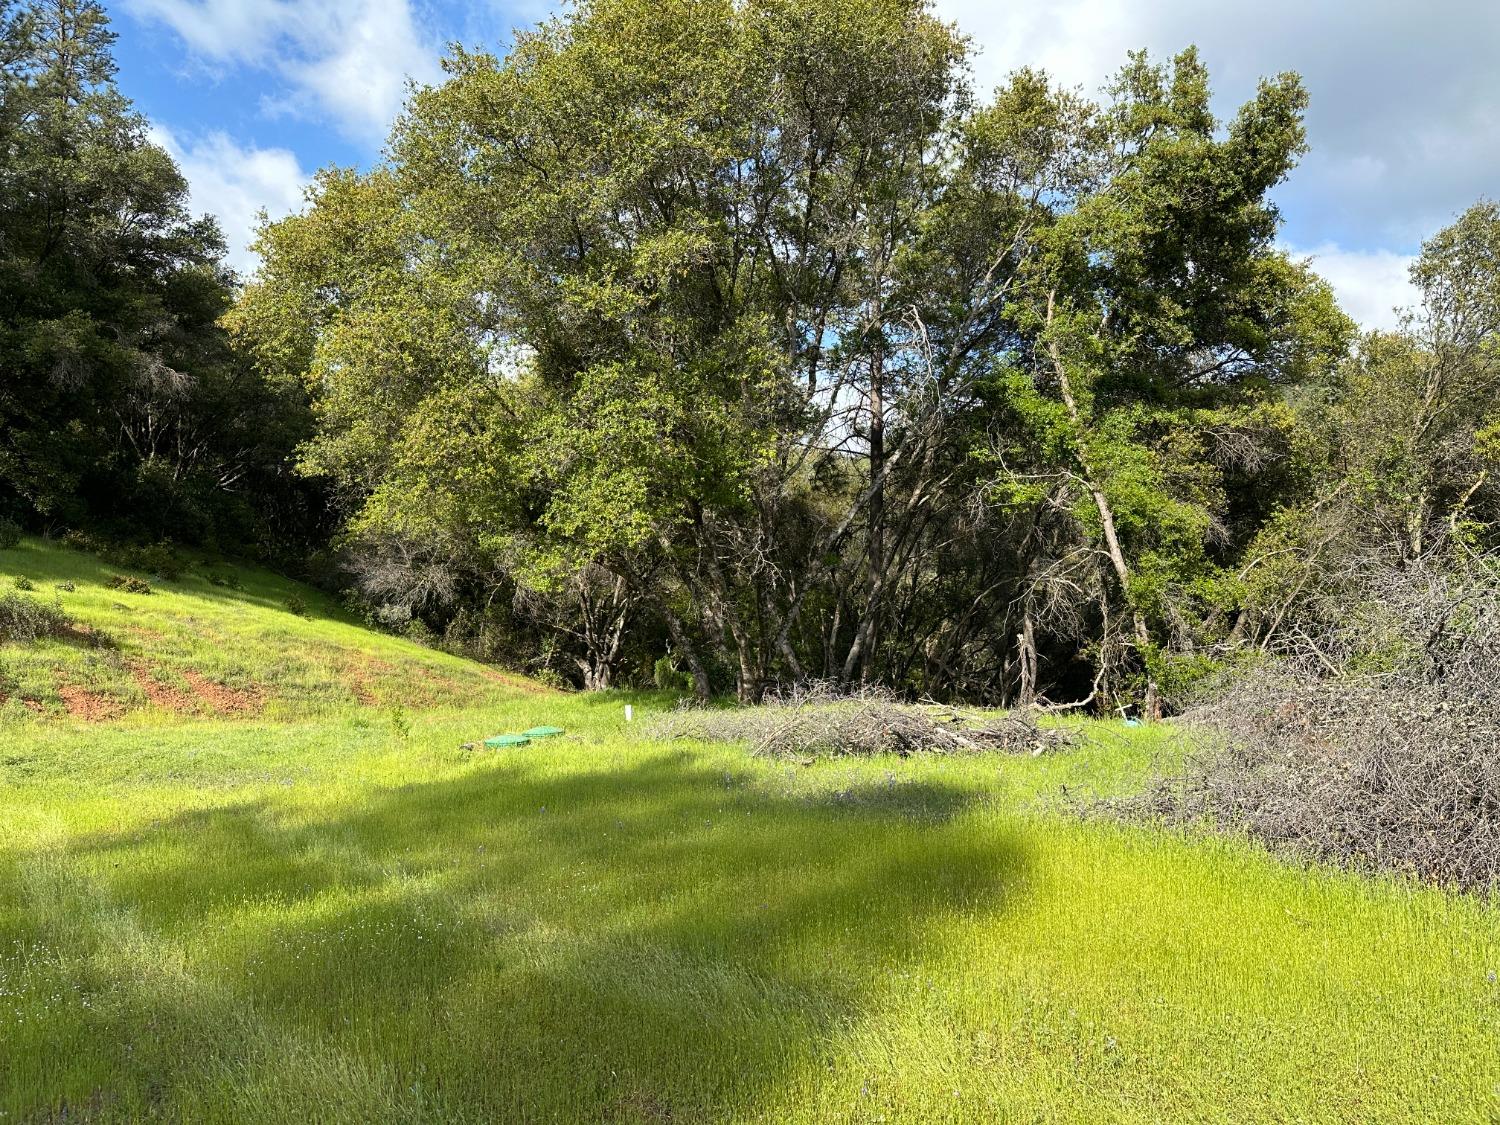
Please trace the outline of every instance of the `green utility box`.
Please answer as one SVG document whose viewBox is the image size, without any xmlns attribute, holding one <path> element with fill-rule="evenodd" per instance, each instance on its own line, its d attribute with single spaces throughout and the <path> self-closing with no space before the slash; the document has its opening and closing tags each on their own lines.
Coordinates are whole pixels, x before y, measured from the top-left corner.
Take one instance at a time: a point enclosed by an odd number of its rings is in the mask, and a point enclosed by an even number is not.
<svg viewBox="0 0 1500 1125">
<path fill-rule="evenodd" d="M 522 746 L 529 744 L 530 738 L 523 735 L 503 734 L 484 739 L 484 745 L 491 748 Z"/>
<path fill-rule="evenodd" d="M 527 730 L 523 732 L 523 737 L 534 739 L 550 737 L 563 734 L 566 731 L 562 728 L 550 726 L 539 726 Z"/>
</svg>

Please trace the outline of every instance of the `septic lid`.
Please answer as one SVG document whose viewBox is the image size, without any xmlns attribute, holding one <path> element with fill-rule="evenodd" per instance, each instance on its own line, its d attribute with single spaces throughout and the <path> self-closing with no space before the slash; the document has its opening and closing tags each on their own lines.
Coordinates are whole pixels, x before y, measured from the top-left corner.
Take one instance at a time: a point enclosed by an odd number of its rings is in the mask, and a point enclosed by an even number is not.
<svg viewBox="0 0 1500 1125">
<path fill-rule="evenodd" d="M 558 735 L 565 733 L 564 728 L 549 726 L 539 726 L 524 731 L 523 735 L 528 738 L 543 738 Z"/>
<path fill-rule="evenodd" d="M 491 747 L 518 746 L 529 744 L 530 739 L 523 735 L 503 734 L 484 739 L 484 745 Z"/>
</svg>

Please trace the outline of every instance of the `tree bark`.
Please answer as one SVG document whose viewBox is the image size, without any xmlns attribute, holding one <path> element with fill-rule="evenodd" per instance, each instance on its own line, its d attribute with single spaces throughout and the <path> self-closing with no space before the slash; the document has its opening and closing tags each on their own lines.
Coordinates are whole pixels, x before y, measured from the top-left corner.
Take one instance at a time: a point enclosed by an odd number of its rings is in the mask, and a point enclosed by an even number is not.
<svg viewBox="0 0 1500 1125">
<path fill-rule="evenodd" d="M 1090 464 L 1081 415 L 1068 373 L 1055 337 L 1050 331 L 1054 321 L 1055 291 L 1049 291 L 1046 322 L 1048 330 L 1047 351 L 1059 383 L 1060 393 L 1076 434 L 1076 455 L 1083 483 L 1091 495 L 1100 518 L 1108 556 L 1132 618 L 1136 643 L 1143 660 L 1152 642 L 1144 616 L 1136 606 L 1130 590 L 1130 570 L 1117 536 L 1115 517 L 1107 497 L 1097 482 Z M 1148 720 L 1160 718 L 1160 703 L 1155 680 L 1149 680 L 1143 709 Z"/>
<path fill-rule="evenodd" d="M 659 602 L 658 607 L 666 624 L 674 646 L 687 664 L 694 683 L 695 697 L 701 702 L 707 702 L 711 694 L 711 685 L 696 648 L 678 616 L 663 602 Z"/>
<path fill-rule="evenodd" d="M 872 675 L 880 637 L 880 616 L 885 574 L 885 522 L 884 359 L 884 340 L 878 300 L 875 311 L 875 336 L 870 365 L 869 465 L 872 485 L 869 514 L 868 566 L 871 579 L 871 591 L 863 637 L 863 651 L 860 657 L 860 679 L 867 683 Z M 846 669 L 846 678 L 853 670 Z"/>
</svg>

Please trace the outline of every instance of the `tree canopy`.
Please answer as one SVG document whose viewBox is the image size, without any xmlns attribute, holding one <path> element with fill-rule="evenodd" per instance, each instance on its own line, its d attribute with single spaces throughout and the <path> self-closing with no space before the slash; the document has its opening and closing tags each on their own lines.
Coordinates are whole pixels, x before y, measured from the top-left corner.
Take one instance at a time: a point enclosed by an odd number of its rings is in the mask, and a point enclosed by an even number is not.
<svg viewBox="0 0 1500 1125">
<path fill-rule="evenodd" d="M 1025 70 L 984 99 L 967 82 L 965 38 L 921 3 L 887 0 L 699 4 L 596 0 L 521 36 L 505 58 L 456 51 L 445 84 L 415 94 L 379 169 L 324 173 L 308 210 L 263 231 L 264 271 L 235 314 L 238 331 L 265 366 L 306 378 L 320 422 L 304 464 L 337 480 L 355 511 L 351 532 L 374 555 L 449 562 L 468 583 L 574 619 L 587 682 L 610 682 L 623 626 L 668 648 L 702 693 L 734 686 L 742 698 L 808 676 L 887 682 L 903 690 L 1001 701 L 1092 683 L 1099 698 L 1145 690 L 1163 653 L 1222 639 L 1236 608 L 1227 578 L 1291 481 L 1285 463 L 1294 425 L 1285 390 L 1331 371 L 1352 334 L 1323 282 L 1274 247 L 1278 216 L 1268 197 L 1302 153 L 1305 95 L 1295 75 L 1270 78 L 1230 122 L 1215 120 L 1205 67 L 1191 49 L 1165 65 L 1132 55 L 1099 105 Z"/>
<path fill-rule="evenodd" d="M 190 215 L 184 177 L 114 84 L 113 37 L 102 8 L 92 0 L 36 0 L 0 8 L 0 406 L 0 512 L 54 529 L 95 525 L 129 536 L 249 543 L 268 534 L 304 546 L 316 498 L 288 472 L 291 448 L 306 429 L 306 399 L 298 382 L 268 386 L 234 355 L 218 320 L 231 306 L 235 281 L 221 264 L 224 243 L 213 219 Z"/>
<path fill-rule="evenodd" d="M 1274 193 L 1305 152 L 1306 93 L 1296 74 L 1270 75 L 1229 118 L 1215 115 L 1207 67 L 1191 47 L 1167 61 L 1133 53 L 1095 100 L 1023 68 L 990 92 L 972 86 L 966 37 L 919 0 L 588 0 L 520 35 L 504 56 L 454 48 L 443 83 L 414 91 L 378 166 L 321 171 L 302 211 L 260 229 L 261 270 L 243 287 L 223 268 L 218 231 L 188 213 L 183 178 L 115 88 L 104 14 L 87 0 L 37 0 L 5 15 L 0 220 L 1 508 L 45 526 L 115 522 L 137 534 L 317 545 L 336 516 L 342 555 L 375 616 L 599 687 L 652 676 L 750 700 L 790 682 L 880 683 L 909 696 L 1159 710 L 1223 662 L 1288 645 L 1351 598 L 1346 579 L 1371 554 L 1406 563 L 1494 547 L 1499 213 L 1483 202 L 1429 242 L 1413 274 L 1423 299 L 1399 331 L 1360 336 L 1311 267 L 1280 250 Z"/>
</svg>

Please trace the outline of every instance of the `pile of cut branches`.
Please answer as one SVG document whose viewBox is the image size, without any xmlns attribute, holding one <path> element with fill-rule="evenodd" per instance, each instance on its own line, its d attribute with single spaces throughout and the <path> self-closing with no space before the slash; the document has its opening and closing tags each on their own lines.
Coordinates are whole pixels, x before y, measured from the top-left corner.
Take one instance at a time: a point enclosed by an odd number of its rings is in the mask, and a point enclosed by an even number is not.
<svg viewBox="0 0 1500 1125">
<path fill-rule="evenodd" d="M 1213 700 L 1185 714 L 1204 746 L 1175 776 L 1163 778 L 1143 797 L 1114 806 L 1128 814 L 1244 831 L 1278 850 L 1358 869 L 1395 871 L 1466 890 L 1500 889 L 1500 580 L 1494 570 L 1479 568 L 1443 578 L 1409 573 L 1374 586 L 1381 596 L 1377 606 L 1366 603 L 1371 625 L 1364 644 L 1349 635 L 1318 637 L 1313 659 L 1281 662 L 1230 682 Z"/>
<path fill-rule="evenodd" d="M 903 703 L 884 689 L 865 688 L 852 691 L 824 684 L 801 685 L 769 697 L 759 706 L 727 709 L 685 706 L 654 721 L 648 732 L 656 737 L 746 743 L 759 755 L 799 759 L 821 756 L 867 756 L 880 754 L 959 753 L 989 750 L 1037 753 L 1069 744 L 1072 736 L 1065 730 L 1038 727 L 1027 715 L 972 716 L 951 709 Z"/>
</svg>

